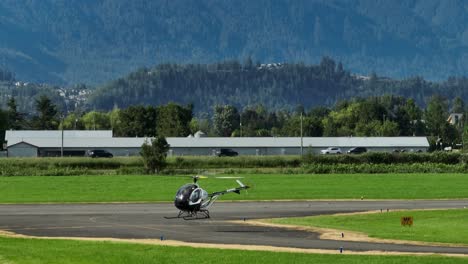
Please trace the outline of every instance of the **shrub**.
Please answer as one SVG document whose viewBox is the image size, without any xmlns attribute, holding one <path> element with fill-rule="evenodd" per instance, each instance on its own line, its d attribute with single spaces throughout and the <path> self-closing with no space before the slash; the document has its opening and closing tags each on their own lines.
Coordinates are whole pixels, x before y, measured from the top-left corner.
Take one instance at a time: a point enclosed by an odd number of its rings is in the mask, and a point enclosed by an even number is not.
<svg viewBox="0 0 468 264">
<path fill-rule="evenodd" d="M 151 145 L 146 142 L 142 145 L 141 150 L 141 154 L 145 168 L 150 172 L 160 173 L 166 166 L 166 159 L 167 153 L 169 149 L 169 145 L 164 137 L 156 137 L 151 140 Z"/>
</svg>

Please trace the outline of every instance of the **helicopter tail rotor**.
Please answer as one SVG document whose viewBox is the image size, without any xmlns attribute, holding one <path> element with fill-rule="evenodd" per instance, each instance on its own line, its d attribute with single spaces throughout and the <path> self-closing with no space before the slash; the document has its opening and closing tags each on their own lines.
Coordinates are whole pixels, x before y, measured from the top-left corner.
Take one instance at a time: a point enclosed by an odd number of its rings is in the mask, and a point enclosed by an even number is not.
<svg viewBox="0 0 468 264">
<path fill-rule="evenodd" d="M 236 180 L 237 183 L 242 187 L 246 187 L 240 180 Z"/>
</svg>

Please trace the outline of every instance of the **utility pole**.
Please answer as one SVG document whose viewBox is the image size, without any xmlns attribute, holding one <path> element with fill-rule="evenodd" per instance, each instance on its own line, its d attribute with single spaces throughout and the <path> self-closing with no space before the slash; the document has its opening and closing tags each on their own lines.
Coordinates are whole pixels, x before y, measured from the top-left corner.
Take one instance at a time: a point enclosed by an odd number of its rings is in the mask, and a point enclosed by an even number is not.
<svg viewBox="0 0 468 264">
<path fill-rule="evenodd" d="M 61 119 L 61 157 L 63 157 L 64 141 L 64 118 L 62 114 Z"/>
<path fill-rule="evenodd" d="M 240 137 L 242 137 L 242 126 L 241 113 L 240 116 Z"/>
<path fill-rule="evenodd" d="M 301 142 L 301 158 L 303 155 L 303 115 L 301 111 L 300 120 L 300 128 L 301 132 L 300 130 Z"/>
</svg>

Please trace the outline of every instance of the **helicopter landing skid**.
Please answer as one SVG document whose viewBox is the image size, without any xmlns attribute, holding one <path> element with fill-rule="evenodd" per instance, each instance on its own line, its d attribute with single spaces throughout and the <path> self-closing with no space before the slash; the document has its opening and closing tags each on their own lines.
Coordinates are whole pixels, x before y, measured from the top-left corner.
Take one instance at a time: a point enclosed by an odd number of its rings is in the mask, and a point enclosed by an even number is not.
<svg viewBox="0 0 468 264">
<path fill-rule="evenodd" d="M 168 219 L 172 219 L 183 218 L 184 216 L 184 214 L 188 214 L 188 212 L 180 211 L 179 211 L 178 215 L 174 217 L 166 217 L 166 216 L 163 218 Z"/>
<path fill-rule="evenodd" d="M 193 212 L 180 211 L 177 216 L 173 217 L 163 217 L 166 219 L 173 219 L 182 218 L 185 220 L 191 220 L 206 219 L 210 218 L 210 215 L 208 210 L 202 210 Z"/>
<path fill-rule="evenodd" d="M 210 218 L 210 215 L 208 210 L 200 210 L 200 211 L 192 213 L 187 216 L 183 217 L 184 220 L 193 220 L 206 219 Z"/>
</svg>

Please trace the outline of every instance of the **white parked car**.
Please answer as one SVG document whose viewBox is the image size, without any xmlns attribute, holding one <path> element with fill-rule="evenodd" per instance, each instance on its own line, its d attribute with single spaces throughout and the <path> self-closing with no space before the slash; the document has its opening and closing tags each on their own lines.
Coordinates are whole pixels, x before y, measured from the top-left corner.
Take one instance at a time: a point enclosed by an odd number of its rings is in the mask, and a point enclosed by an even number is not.
<svg viewBox="0 0 468 264">
<path fill-rule="evenodd" d="M 329 147 L 329 148 L 322 150 L 321 149 L 321 154 L 341 154 L 342 152 L 340 148 L 336 147 Z"/>
</svg>

